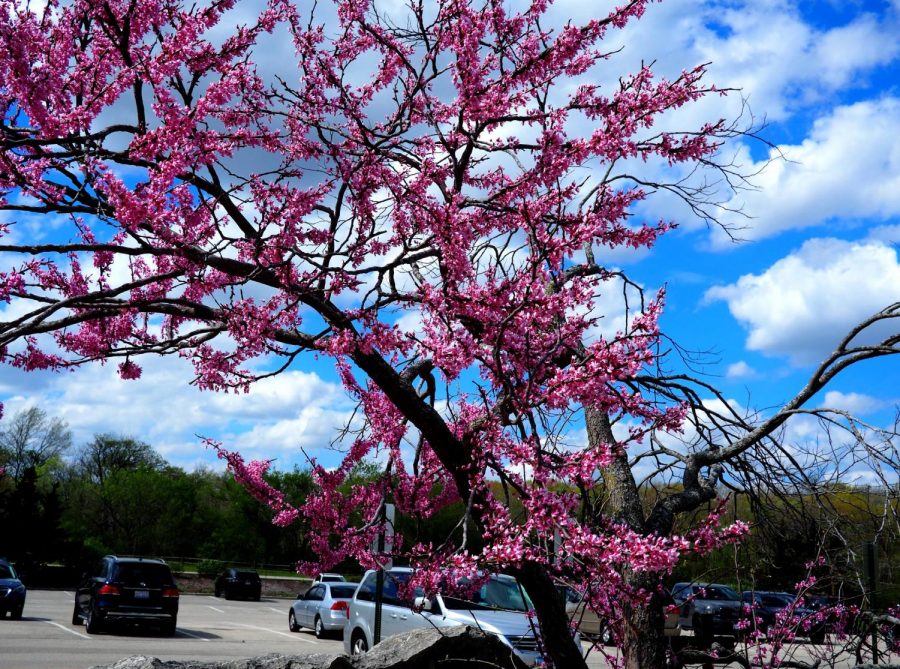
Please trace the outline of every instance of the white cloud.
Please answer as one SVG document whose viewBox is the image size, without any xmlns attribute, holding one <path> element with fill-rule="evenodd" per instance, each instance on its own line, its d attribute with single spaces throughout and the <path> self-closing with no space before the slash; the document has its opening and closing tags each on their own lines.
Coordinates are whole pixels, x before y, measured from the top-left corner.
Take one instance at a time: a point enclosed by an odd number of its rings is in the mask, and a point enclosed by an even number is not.
<svg viewBox="0 0 900 669">
<path fill-rule="evenodd" d="M 817 361 L 833 349 L 843 335 L 856 323 L 900 299 L 900 266 L 895 249 L 876 242 L 856 243 L 833 239 L 814 239 L 808 241 L 796 252 L 778 261 L 762 274 L 746 274 L 733 284 L 711 288 L 704 297 L 708 301 L 727 301 L 730 312 L 749 331 L 746 348 L 773 356 L 787 356 L 796 366 Z"/>
<path fill-rule="evenodd" d="M 880 409 L 885 406 L 885 402 L 877 398 L 867 395 L 853 392 L 845 393 L 838 391 L 829 391 L 825 395 L 822 406 L 826 408 L 846 411 L 856 416 L 866 415 Z"/>
<path fill-rule="evenodd" d="M 249 457 L 264 459 L 276 457 L 287 463 L 302 462 L 301 447 L 314 454 L 321 454 L 351 417 L 352 405 L 339 385 L 325 381 L 314 372 L 289 371 L 258 383 L 246 394 L 225 394 L 199 391 L 187 383 L 193 371 L 189 362 L 178 358 L 145 357 L 138 360 L 144 370 L 141 379 L 126 382 L 118 378 L 115 364 L 85 366 L 72 373 L 60 374 L 5 372 L 0 387 L 7 417 L 31 406 L 43 408 L 50 415 L 66 421 L 72 430 L 76 446 L 83 444 L 100 432 L 133 436 L 150 444 L 174 465 L 191 468 L 201 463 L 215 464 L 215 456 L 203 448 L 198 435 L 222 439 L 227 448 L 248 452 Z"/>
<path fill-rule="evenodd" d="M 739 194 L 727 206 L 745 211 L 753 220 L 730 215 L 725 221 L 734 226 L 747 226 L 737 234 L 744 239 L 759 239 L 775 235 L 786 230 L 819 226 L 837 219 L 856 221 L 866 218 L 883 220 L 900 215 L 900 145 L 895 141 L 900 132 L 900 99 L 892 97 L 835 108 L 831 114 L 816 121 L 808 138 L 798 145 L 783 145 L 771 154 L 772 162 L 762 161 L 754 163 L 745 152 L 742 160 L 748 173 L 762 172 L 752 180 L 759 191 Z M 731 240 L 720 230 L 715 227 L 713 243 L 719 246 L 731 245 Z M 779 151 L 787 160 L 778 159 Z"/>
<path fill-rule="evenodd" d="M 730 365 L 729 365 L 726 371 L 726 376 L 729 380 L 746 379 L 755 377 L 757 374 L 756 370 L 744 361 L 739 361 Z"/>
</svg>

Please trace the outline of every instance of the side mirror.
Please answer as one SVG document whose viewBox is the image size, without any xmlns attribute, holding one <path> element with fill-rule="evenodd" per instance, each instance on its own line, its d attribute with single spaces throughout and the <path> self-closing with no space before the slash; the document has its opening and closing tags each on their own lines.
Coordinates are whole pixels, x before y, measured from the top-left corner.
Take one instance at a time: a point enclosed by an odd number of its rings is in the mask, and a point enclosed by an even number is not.
<svg viewBox="0 0 900 669">
<path fill-rule="evenodd" d="M 413 606 L 416 610 L 421 611 L 431 611 L 432 603 L 430 599 L 426 597 L 415 597 L 413 602 Z"/>
</svg>

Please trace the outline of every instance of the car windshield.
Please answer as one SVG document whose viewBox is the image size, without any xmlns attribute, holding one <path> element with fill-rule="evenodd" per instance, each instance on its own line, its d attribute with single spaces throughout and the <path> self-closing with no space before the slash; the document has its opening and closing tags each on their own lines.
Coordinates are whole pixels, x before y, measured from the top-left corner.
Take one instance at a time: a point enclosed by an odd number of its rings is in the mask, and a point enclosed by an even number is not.
<svg viewBox="0 0 900 669">
<path fill-rule="evenodd" d="M 330 586 L 331 594 L 332 598 L 347 599 L 351 599 L 356 591 L 356 584 L 351 585 L 334 585 Z"/>
<path fill-rule="evenodd" d="M 236 577 L 241 579 L 248 580 L 259 580 L 259 576 L 257 572 L 247 571 L 236 571 Z"/>
<path fill-rule="evenodd" d="M 170 572 L 167 566 L 156 564 L 133 564 L 125 563 L 118 566 L 118 580 L 127 586 L 160 587 L 171 584 L 173 580 Z"/>
<path fill-rule="evenodd" d="M 726 601 L 739 601 L 740 598 L 735 591 L 730 588 L 723 586 L 705 586 L 701 589 L 705 591 L 705 595 L 698 594 L 698 598 L 707 600 Z M 701 590 L 698 587 L 698 592 Z"/>
<path fill-rule="evenodd" d="M 15 571 L 11 565 L 0 565 L 0 578 L 5 579 L 16 579 L 17 577 Z"/>
<path fill-rule="evenodd" d="M 529 598 L 520 587 L 516 580 L 509 577 L 491 576 L 481 587 L 472 594 L 470 599 L 463 599 L 455 597 L 443 596 L 444 605 L 449 609 L 464 610 L 481 610 L 500 609 L 516 611 L 527 611 L 534 608 Z M 460 585 L 465 585 L 466 581 L 462 581 Z"/>
</svg>

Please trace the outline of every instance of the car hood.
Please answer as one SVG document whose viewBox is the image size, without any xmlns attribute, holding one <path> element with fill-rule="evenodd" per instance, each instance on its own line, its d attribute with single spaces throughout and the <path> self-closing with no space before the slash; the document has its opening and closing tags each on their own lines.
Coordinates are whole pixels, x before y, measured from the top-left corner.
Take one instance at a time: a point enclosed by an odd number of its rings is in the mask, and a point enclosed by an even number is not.
<svg viewBox="0 0 900 669">
<path fill-rule="evenodd" d="M 5 587 L 14 588 L 24 585 L 17 579 L 0 579 L 0 587 Z"/>
<path fill-rule="evenodd" d="M 694 602 L 695 609 L 716 609 L 723 610 L 728 609 L 741 610 L 743 603 L 739 601 L 719 600 L 705 600 L 699 599 Z"/>
<path fill-rule="evenodd" d="M 481 628 L 487 632 L 509 636 L 525 636 L 533 634 L 532 624 L 524 613 L 511 611 L 493 610 L 458 610 L 454 609 L 447 612 L 446 618 L 459 623 Z"/>
</svg>

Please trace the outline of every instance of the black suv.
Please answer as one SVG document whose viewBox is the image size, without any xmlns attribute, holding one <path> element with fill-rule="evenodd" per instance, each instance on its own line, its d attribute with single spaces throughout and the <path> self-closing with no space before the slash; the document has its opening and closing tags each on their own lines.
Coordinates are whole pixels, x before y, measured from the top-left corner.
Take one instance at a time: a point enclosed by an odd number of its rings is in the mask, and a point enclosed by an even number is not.
<svg viewBox="0 0 900 669">
<path fill-rule="evenodd" d="M 168 565 L 163 560 L 140 557 L 122 557 L 109 555 L 100 559 L 91 572 L 85 574 L 76 590 L 72 622 L 74 626 L 84 621 L 88 633 L 97 633 L 108 625 L 117 622 L 158 626 L 165 635 L 175 634 L 179 600 L 179 592 Z"/>
<path fill-rule="evenodd" d="M 234 568 L 228 568 L 217 577 L 214 586 L 215 597 L 223 597 L 227 599 L 244 598 L 259 601 L 261 596 L 261 581 L 258 573 L 253 570 L 245 570 Z"/>
</svg>

